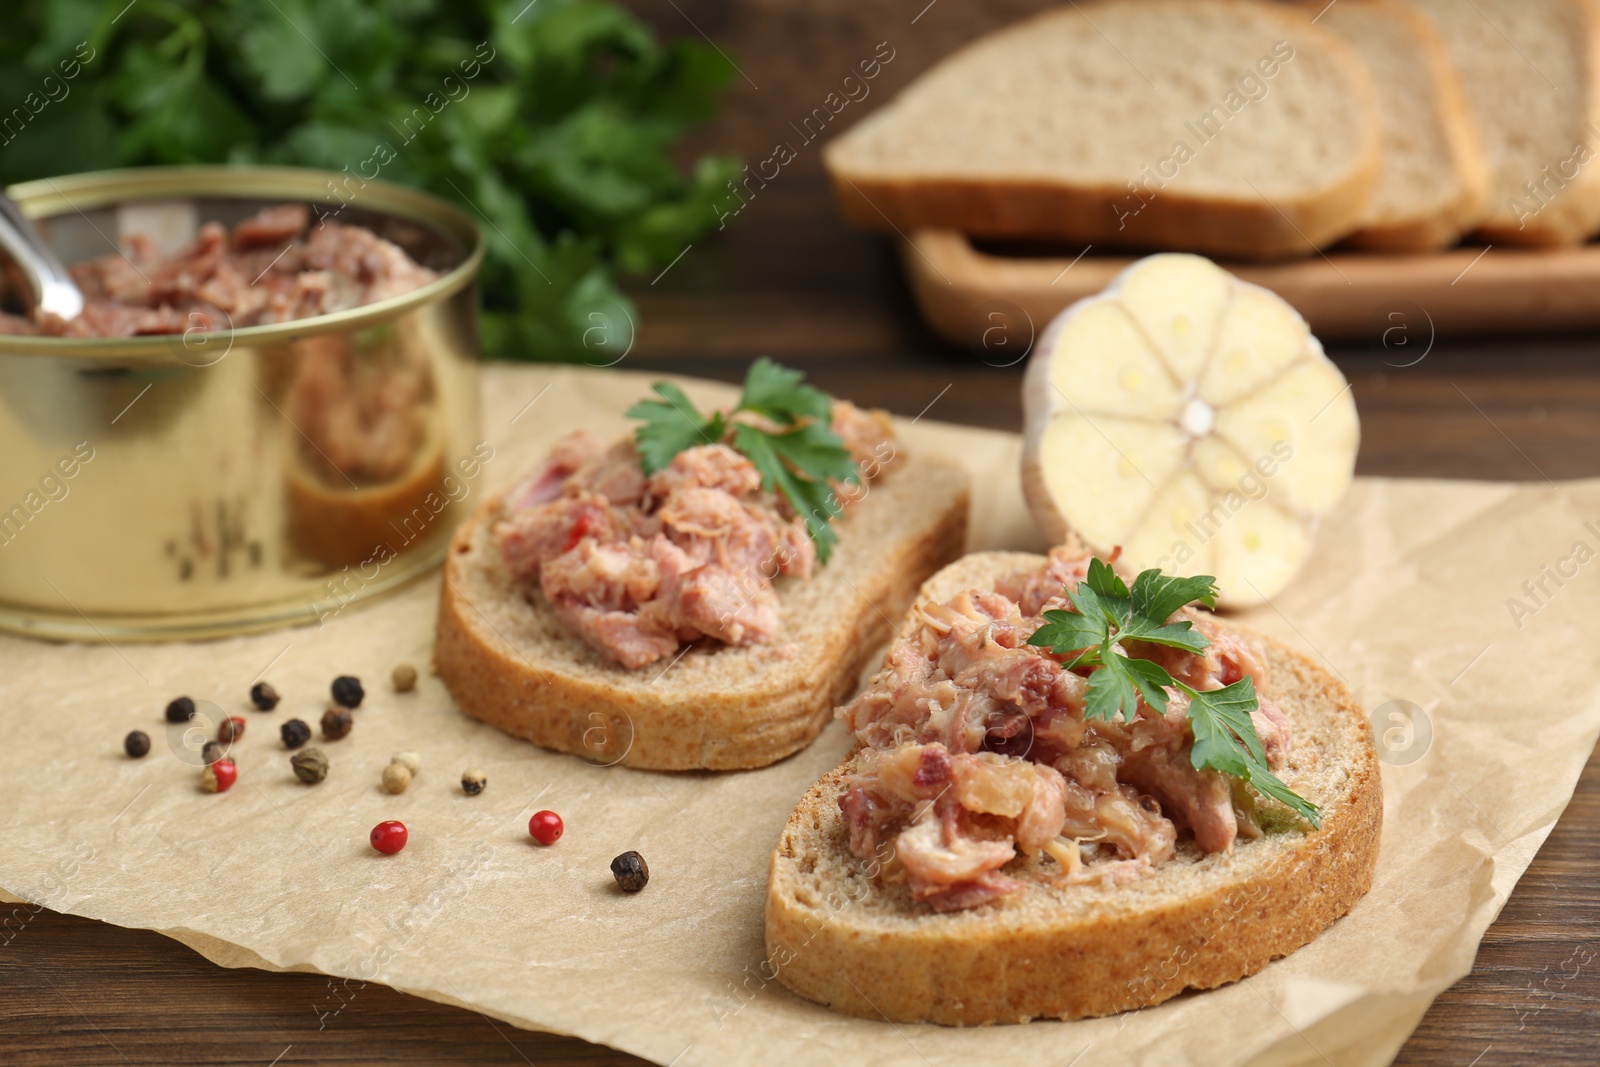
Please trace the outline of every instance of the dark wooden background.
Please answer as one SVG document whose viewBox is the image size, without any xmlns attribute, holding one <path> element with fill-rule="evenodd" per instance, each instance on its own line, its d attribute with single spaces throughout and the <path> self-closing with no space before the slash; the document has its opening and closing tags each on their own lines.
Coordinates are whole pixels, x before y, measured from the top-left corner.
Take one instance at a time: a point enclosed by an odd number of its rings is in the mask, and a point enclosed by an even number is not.
<svg viewBox="0 0 1600 1067">
<path fill-rule="evenodd" d="M 564 1065 L 641 1063 L 630 1057 L 573 1040 L 519 1031 L 476 1014 L 369 985 L 320 1032 L 314 1008 L 329 996 L 324 977 L 223 970 L 159 935 L 41 911 L 0 950 L 0 1062 L 21 1064 L 362 1063 L 397 1062 Z M 634 280 L 641 334 L 625 365 L 735 380 L 758 353 L 804 368 L 824 389 L 913 416 L 942 393 L 928 417 L 1013 430 L 1019 421 L 1019 369 L 940 342 L 919 325 L 889 241 L 844 230 L 833 212 L 814 143 L 750 201 L 724 232 L 689 249 L 663 276 Z M 1333 353 L 1352 383 L 1364 426 L 1360 473 L 1520 480 L 1600 476 L 1600 353 L 1597 338 L 1508 337 L 1437 342 L 1416 365 L 1418 347 L 1345 346 Z M 1485 939 L 1472 974 L 1440 997 L 1398 1059 L 1398 1063 L 1482 1067 L 1517 1064 L 1591 1065 L 1600 1060 L 1600 963 L 1572 969 L 1600 951 L 1600 762 L 1592 758 L 1571 805 Z M 969 37 L 1045 5 L 1036 2 L 927 0 L 636 0 L 632 5 L 665 35 L 707 35 L 735 57 L 743 73 L 730 90 L 724 115 L 689 146 L 764 159 L 779 141 L 799 142 L 791 128 L 883 41 L 895 51 L 864 106 L 851 104 L 834 124 L 840 129 Z"/>
</svg>

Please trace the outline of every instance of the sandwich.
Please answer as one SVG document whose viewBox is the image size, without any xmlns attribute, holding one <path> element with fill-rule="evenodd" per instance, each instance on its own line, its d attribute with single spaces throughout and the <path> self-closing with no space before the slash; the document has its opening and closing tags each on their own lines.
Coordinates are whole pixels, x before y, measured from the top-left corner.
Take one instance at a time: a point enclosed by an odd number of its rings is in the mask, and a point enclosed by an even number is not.
<svg viewBox="0 0 1600 1067">
<path fill-rule="evenodd" d="M 608 443 L 583 430 L 557 441 L 546 459 L 510 489 L 490 498 L 457 530 L 446 558 L 434 655 L 435 668 L 465 713 L 546 747 L 604 763 L 656 769 L 730 769 L 765 766 L 809 744 L 856 685 L 867 656 L 883 645 L 922 581 L 963 552 L 967 524 L 968 478 L 956 461 L 903 449 L 885 412 L 863 410 L 802 383 L 801 375 L 764 359 L 753 363 L 736 406 L 703 414 L 678 387 L 664 382 L 628 412 L 641 423 L 632 435 Z"/>
<path fill-rule="evenodd" d="M 1275 641 L 1227 626 L 1206 608 L 1215 600 L 1211 577 L 1172 578 L 1150 569 L 1129 581 L 1081 545 L 1067 544 L 1046 557 L 1017 553 L 979 553 L 948 567 L 926 583 L 876 677 L 838 713 L 856 734 L 859 748 L 801 799 L 771 860 L 766 916 L 768 963 L 788 989 L 845 1013 L 894 1021 L 970 1025 L 1103 1015 L 1155 1005 L 1187 989 L 1206 989 L 1242 978 L 1302 946 L 1351 908 L 1370 886 L 1381 833 L 1382 787 L 1364 717 L 1345 685 L 1311 660 Z"/>
</svg>

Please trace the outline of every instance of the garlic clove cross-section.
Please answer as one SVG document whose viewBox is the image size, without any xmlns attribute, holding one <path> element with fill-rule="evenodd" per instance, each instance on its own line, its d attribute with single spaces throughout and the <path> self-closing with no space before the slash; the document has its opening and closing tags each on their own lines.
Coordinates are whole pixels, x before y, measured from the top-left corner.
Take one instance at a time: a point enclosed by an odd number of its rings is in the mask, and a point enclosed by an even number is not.
<svg viewBox="0 0 1600 1067">
<path fill-rule="evenodd" d="M 1155 567 L 1172 574 L 1216 576 L 1221 606 L 1243 607 L 1267 601 L 1289 584 L 1309 556 L 1318 520 L 1336 505 L 1351 485 L 1360 429 L 1349 387 L 1298 313 L 1275 293 L 1234 277 L 1202 256 L 1162 253 L 1135 262 L 1105 291 L 1077 302 L 1054 319 L 1031 356 L 1023 388 L 1025 423 L 1023 488 L 1036 520 L 1055 542 L 1073 533 L 1102 555 L 1119 546 L 1130 571 Z"/>
</svg>

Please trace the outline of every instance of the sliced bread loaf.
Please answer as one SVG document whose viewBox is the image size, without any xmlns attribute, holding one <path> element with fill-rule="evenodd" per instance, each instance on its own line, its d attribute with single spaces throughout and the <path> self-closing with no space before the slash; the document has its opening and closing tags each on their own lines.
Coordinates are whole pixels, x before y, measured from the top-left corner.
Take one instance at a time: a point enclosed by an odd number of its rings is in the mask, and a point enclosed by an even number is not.
<svg viewBox="0 0 1600 1067">
<path fill-rule="evenodd" d="M 1047 861 L 1018 859 L 1005 873 L 1032 883 L 1015 902 L 940 914 L 914 901 L 903 884 L 884 885 L 851 852 L 838 801 L 857 755 L 815 784 L 791 816 L 771 861 L 766 916 L 766 951 L 780 982 L 795 992 L 848 1014 L 895 1021 L 969 1025 L 1102 1015 L 1157 1004 L 1187 989 L 1207 989 L 1242 978 L 1305 944 L 1352 907 L 1371 885 L 1381 835 L 1382 785 L 1364 714 L 1345 686 L 1320 666 L 1279 643 L 1263 638 L 1271 697 L 1293 722 L 1294 748 L 1282 777 L 1291 788 L 1323 809 L 1320 830 L 1286 820 L 1265 826 L 1265 836 L 1207 856 L 1184 851 L 1149 874 L 1122 885 L 1054 886 Z M 928 581 L 918 601 L 943 601 L 966 589 L 991 588 L 999 577 L 1040 566 L 1042 557 L 1018 553 L 980 553 L 963 558 Z"/>
<path fill-rule="evenodd" d="M 1525 245 L 1577 244 L 1600 228 L 1600 90 L 1596 84 L 1600 55 L 1600 19 L 1591 0 L 1407 0 L 1434 20 L 1461 78 L 1469 108 L 1482 140 L 1491 177 L 1489 204 L 1478 231 L 1489 241 Z"/>
<path fill-rule="evenodd" d="M 434 667 L 464 712 L 520 737 L 601 763 L 664 770 L 755 768 L 769 764 L 808 745 L 858 683 L 864 660 L 884 642 L 922 581 L 962 552 L 967 528 L 968 476 L 962 464 L 936 455 L 901 453 L 838 521 L 839 543 L 831 560 L 808 580 L 778 579 L 782 631 L 772 644 L 730 646 L 708 640 L 686 647 L 678 659 L 638 670 L 623 668 L 594 650 L 560 621 L 547 601 L 510 579 L 492 534 L 503 501 L 491 497 L 455 534 L 445 564 L 434 653 Z"/>
<path fill-rule="evenodd" d="M 1425 251 L 1450 245 L 1480 221 L 1487 207 L 1489 173 L 1476 128 L 1469 114 L 1459 77 L 1430 18 L 1394 0 L 1344 0 L 1329 6 L 1325 0 L 1313 0 L 1304 9 L 1322 25 L 1348 42 L 1365 62 L 1378 88 L 1383 128 L 1383 144 L 1378 184 L 1359 229 L 1347 239 L 1352 246 L 1391 251 Z"/>
<path fill-rule="evenodd" d="M 1378 173 L 1380 128 L 1376 101 L 1365 69 L 1346 44 L 1294 12 L 1247 0 L 1100 0 L 1052 10 L 977 41 L 938 63 L 891 102 L 831 143 L 824 154 L 842 211 L 852 223 L 873 228 L 943 227 L 983 236 L 1046 237 L 1120 246 L 1190 250 L 1224 256 L 1285 257 L 1304 255 L 1354 230 L 1363 215 Z"/>
</svg>

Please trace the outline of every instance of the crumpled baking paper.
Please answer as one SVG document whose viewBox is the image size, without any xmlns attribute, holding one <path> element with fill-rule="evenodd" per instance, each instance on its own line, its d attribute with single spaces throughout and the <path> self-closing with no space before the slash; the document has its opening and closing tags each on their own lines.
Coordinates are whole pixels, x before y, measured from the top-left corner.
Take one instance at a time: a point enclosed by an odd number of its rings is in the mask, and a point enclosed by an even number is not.
<svg viewBox="0 0 1600 1067">
<path fill-rule="evenodd" d="M 1316 941 L 1246 981 L 1115 1018 L 961 1030 L 871 1022 L 834 1014 L 785 992 L 763 961 L 763 902 L 768 855 L 793 804 L 849 747 L 837 722 L 810 749 L 763 771 L 715 774 L 644 773 L 546 752 L 463 717 L 426 669 L 415 693 L 394 694 L 386 679 L 396 662 L 428 665 L 437 594 L 431 578 L 371 606 L 351 606 L 313 627 L 199 644 L 99 647 L 0 638 L 6 831 L 0 838 L 0 890 L 55 910 L 166 933 L 222 965 L 316 971 L 471 1007 L 518 1026 L 570 1034 L 678 1067 L 859 1062 L 909 1067 L 995 1062 L 1014 1064 L 1387 1064 L 1437 993 L 1469 971 L 1479 941 L 1566 804 L 1600 729 L 1592 650 L 1600 643 L 1600 482 L 1514 484 L 1362 479 L 1323 528 L 1307 572 L 1272 605 L 1249 612 L 1244 621 L 1313 653 L 1347 682 L 1372 714 L 1384 761 L 1384 842 L 1373 891 Z M 613 434 L 651 379 L 608 370 L 486 367 L 484 436 L 496 449 L 475 494 L 513 479 L 560 432 L 582 425 Z M 1018 494 L 1018 438 L 922 421 L 900 427 L 910 447 L 939 448 L 970 463 L 975 477 L 971 548 L 1043 548 Z M 348 739 L 322 743 L 333 769 L 315 788 L 297 782 L 276 733 L 290 716 L 317 724 L 335 674 L 358 674 L 370 692 Z M 242 714 L 249 730 L 235 748 L 239 783 L 221 796 L 198 791 L 198 759 L 161 711 L 179 693 L 200 700 L 202 718 Z M 425 767 L 404 796 L 383 793 L 379 773 L 398 749 L 419 751 Z M 628 848 L 647 857 L 651 884 L 633 897 L 616 890 L 607 864 Z M 409 846 L 390 858 L 369 848 L 368 829 L 390 817 L 409 825 Z M 562 814 L 567 833 L 554 848 L 532 843 L 525 822 L 540 807 Z M 273 714 L 248 710 L 246 692 L 261 675 L 285 698 Z M 121 754 L 122 734 L 137 727 L 152 735 L 153 752 L 138 762 Z M 468 798 L 457 783 L 468 766 L 488 772 L 488 789 Z M 726 402 L 728 386 L 685 382 L 699 402 Z"/>
</svg>

